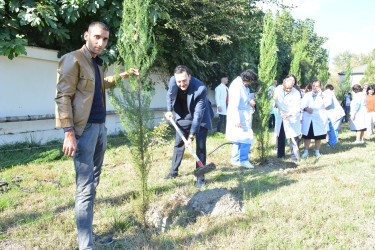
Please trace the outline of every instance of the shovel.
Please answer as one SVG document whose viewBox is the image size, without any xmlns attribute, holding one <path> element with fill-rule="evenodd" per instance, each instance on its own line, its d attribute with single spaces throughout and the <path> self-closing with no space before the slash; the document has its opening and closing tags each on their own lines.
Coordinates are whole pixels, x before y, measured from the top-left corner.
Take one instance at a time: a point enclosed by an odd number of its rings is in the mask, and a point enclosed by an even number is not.
<svg viewBox="0 0 375 250">
<path fill-rule="evenodd" d="M 211 162 L 211 163 L 207 165 L 203 165 L 203 164 L 195 153 L 192 147 L 189 146 L 188 148 L 190 152 L 194 157 L 196 161 L 199 166 L 194 172 L 194 176 L 198 177 L 205 174 L 215 170 L 216 169 L 216 165 L 215 164 Z M 187 145 L 187 141 L 183 134 L 176 124 L 172 118 L 169 120 L 176 130 L 186 145 Z"/>
</svg>

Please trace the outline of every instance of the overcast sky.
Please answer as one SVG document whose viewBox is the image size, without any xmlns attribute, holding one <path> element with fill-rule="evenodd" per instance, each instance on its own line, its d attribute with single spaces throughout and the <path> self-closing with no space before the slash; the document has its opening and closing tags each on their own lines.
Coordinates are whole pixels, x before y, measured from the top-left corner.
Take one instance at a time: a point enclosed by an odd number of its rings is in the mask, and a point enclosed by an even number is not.
<svg viewBox="0 0 375 250">
<path fill-rule="evenodd" d="M 334 56 L 341 52 L 348 51 L 355 53 L 368 53 L 375 48 L 375 0 L 288 0 L 284 0 L 284 3 L 290 5 L 292 4 L 297 7 L 290 11 L 295 19 L 303 19 L 310 18 L 315 20 L 315 32 L 320 36 L 328 37 L 329 40 L 322 46 L 329 50 L 330 60 L 330 65 Z"/>
</svg>

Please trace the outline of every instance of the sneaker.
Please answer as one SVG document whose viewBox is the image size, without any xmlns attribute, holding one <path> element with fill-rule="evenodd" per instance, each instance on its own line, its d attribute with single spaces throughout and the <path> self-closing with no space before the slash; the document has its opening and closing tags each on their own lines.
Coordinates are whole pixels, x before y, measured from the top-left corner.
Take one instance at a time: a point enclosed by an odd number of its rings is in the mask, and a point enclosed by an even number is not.
<svg viewBox="0 0 375 250">
<path fill-rule="evenodd" d="M 319 158 L 320 156 L 321 158 L 321 154 L 319 152 L 315 152 L 315 156 Z"/>
<path fill-rule="evenodd" d="M 360 144 L 363 144 L 364 142 L 363 138 L 362 140 L 359 141 Z"/>
<path fill-rule="evenodd" d="M 165 177 L 163 178 L 167 180 L 168 179 L 170 179 L 177 178 L 178 176 L 178 174 L 176 173 L 172 174 L 170 173 Z"/>
<path fill-rule="evenodd" d="M 308 156 L 308 151 L 306 152 L 304 152 L 302 156 L 303 158 L 307 158 Z"/>
<path fill-rule="evenodd" d="M 103 237 L 94 234 L 94 241 L 99 243 L 102 244 L 106 244 L 108 245 L 114 242 L 113 238 L 111 236 Z"/>
<path fill-rule="evenodd" d="M 232 160 L 230 160 L 230 163 L 235 166 L 241 166 L 241 165 L 239 161 L 237 162 L 236 162 Z"/>
<path fill-rule="evenodd" d="M 353 143 L 357 144 L 361 144 L 361 141 L 359 140 L 357 140 Z"/>
<path fill-rule="evenodd" d="M 253 169 L 255 167 L 248 161 L 244 161 L 239 164 L 244 167 L 249 169 Z"/>
</svg>

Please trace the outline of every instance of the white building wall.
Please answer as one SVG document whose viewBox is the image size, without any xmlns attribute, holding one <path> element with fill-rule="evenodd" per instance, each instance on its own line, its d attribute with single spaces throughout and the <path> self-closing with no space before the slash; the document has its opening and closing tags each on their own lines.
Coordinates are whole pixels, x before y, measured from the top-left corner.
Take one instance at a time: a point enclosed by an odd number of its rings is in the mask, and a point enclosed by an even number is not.
<svg viewBox="0 0 375 250">
<path fill-rule="evenodd" d="M 33 47 L 26 47 L 27 55 L 22 55 L 11 60 L 4 56 L 0 56 L 0 145 L 9 144 L 18 142 L 31 141 L 41 143 L 45 143 L 52 140 L 63 140 L 63 134 L 62 130 L 55 127 L 54 113 L 55 105 L 54 99 L 56 90 L 56 71 L 58 62 L 57 51 Z M 150 78 L 156 83 L 155 88 L 156 91 L 151 103 L 151 108 L 155 113 L 155 124 L 160 121 L 166 108 L 166 91 L 165 84 L 169 79 L 169 75 L 154 75 Z M 114 108 L 110 105 L 108 95 L 107 97 L 107 110 L 109 113 L 107 116 L 106 125 L 108 129 L 108 134 L 116 134 L 123 129 L 118 115 L 114 114 Z M 209 90 L 209 98 L 214 105 L 214 91 Z M 105 75 L 111 75 L 115 73 L 112 66 Z"/>
</svg>

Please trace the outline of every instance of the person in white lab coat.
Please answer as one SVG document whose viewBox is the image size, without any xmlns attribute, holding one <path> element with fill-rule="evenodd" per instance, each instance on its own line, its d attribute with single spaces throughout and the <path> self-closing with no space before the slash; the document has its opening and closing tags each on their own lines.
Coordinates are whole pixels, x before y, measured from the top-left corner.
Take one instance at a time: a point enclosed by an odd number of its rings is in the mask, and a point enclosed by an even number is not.
<svg viewBox="0 0 375 250">
<path fill-rule="evenodd" d="M 350 130 L 352 131 L 356 131 L 356 139 L 355 143 L 360 143 L 360 144 L 364 143 L 363 136 L 364 138 L 364 131 L 366 131 L 366 117 L 367 113 L 366 102 L 366 96 L 363 94 L 361 86 L 359 84 L 355 84 L 352 88 L 353 94 L 353 98 L 350 104 L 350 112 L 351 116 L 350 125 Z"/>
<path fill-rule="evenodd" d="M 252 127 L 252 111 L 256 101 L 251 96 L 248 87 L 251 84 L 257 82 L 258 78 L 257 74 L 251 70 L 243 71 L 240 76 L 233 80 L 229 88 L 229 102 L 227 112 L 227 116 L 226 139 L 234 142 L 233 145 L 231 163 L 237 166 L 242 166 L 248 168 L 255 168 L 249 161 L 249 153 L 251 145 L 254 141 Z"/>
<path fill-rule="evenodd" d="M 338 133 L 340 125 L 345 114 L 344 110 L 341 106 L 336 97 L 333 91 L 334 89 L 333 85 L 329 84 L 327 84 L 325 88 L 326 89 L 323 93 L 324 98 L 324 102 L 327 112 L 328 120 L 329 124 L 328 139 L 328 145 L 332 146 L 336 145 L 338 138 Z"/>
<path fill-rule="evenodd" d="M 278 112 L 276 121 L 275 132 L 277 136 L 277 157 L 281 158 L 285 156 L 285 138 L 291 138 L 290 147 L 291 157 L 292 161 L 300 161 L 299 144 L 299 135 L 301 134 L 300 113 L 300 105 L 301 101 L 300 92 L 293 87 L 294 83 L 294 79 L 289 77 L 284 79 L 283 84 L 279 86 L 275 89 L 274 96 L 274 100 L 275 104 L 278 108 Z"/>
<path fill-rule="evenodd" d="M 217 112 L 219 116 L 219 118 L 217 126 L 217 132 L 221 132 L 221 125 L 224 124 L 224 132 L 226 129 L 226 121 L 227 107 L 229 99 L 229 94 L 228 87 L 226 86 L 228 82 L 228 76 L 224 75 L 221 78 L 221 82 L 215 89 L 215 99 L 217 108 Z"/>
<path fill-rule="evenodd" d="M 315 157 L 321 157 L 320 152 L 321 140 L 326 138 L 326 136 L 328 129 L 328 119 L 323 98 L 321 82 L 317 80 L 312 83 L 312 87 L 313 91 L 305 94 L 302 100 L 301 107 L 303 111 L 302 124 L 302 137 L 304 140 L 305 149 L 302 157 L 306 158 L 308 155 L 308 149 L 312 138 L 315 140 Z"/>
</svg>

